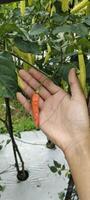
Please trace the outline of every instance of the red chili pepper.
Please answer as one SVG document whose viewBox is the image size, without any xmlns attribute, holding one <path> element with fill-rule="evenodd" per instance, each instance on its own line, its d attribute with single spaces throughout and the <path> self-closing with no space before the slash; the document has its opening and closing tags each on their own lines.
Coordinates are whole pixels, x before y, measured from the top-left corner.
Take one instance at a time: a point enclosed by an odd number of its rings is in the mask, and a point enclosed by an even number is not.
<svg viewBox="0 0 90 200">
<path fill-rule="evenodd" d="M 31 102 L 32 106 L 32 113 L 35 125 L 38 130 L 39 126 L 39 94 L 37 92 L 33 94 L 32 97 L 32 104 Z"/>
</svg>

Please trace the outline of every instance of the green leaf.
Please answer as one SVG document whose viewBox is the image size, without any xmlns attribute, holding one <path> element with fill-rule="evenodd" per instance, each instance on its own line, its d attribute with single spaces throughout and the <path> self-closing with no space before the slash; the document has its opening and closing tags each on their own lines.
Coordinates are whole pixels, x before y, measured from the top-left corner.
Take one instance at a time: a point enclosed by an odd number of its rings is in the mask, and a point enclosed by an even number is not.
<svg viewBox="0 0 90 200">
<path fill-rule="evenodd" d="M 13 134 L 17 137 L 21 139 L 21 133 L 20 132 L 16 132 Z"/>
<path fill-rule="evenodd" d="M 69 45 L 66 47 L 66 52 L 64 52 L 68 55 L 69 54 L 73 54 L 74 50 L 74 48 L 75 48 L 73 44 Z"/>
<path fill-rule="evenodd" d="M 89 40 L 86 38 L 80 38 L 78 41 L 78 45 L 80 45 L 81 46 L 83 51 L 87 49 L 90 49 L 90 40 Z"/>
<path fill-rule="evenodd" d="M 62 166 L 61 170 L 65 170 L 65 165 L 62 165 Z"/>
<path fill-rule="evenodd" d="M 12 56 L 9 52 L 5 51 L 4 52 L 0 52 L 0 56 L 2 56 L 6 58 L 12 62 L 13 62 L 13 60 Z"/>
<path fill-rule="evenodd" d="M 68 177 L 69 178 L 71 174 L 69 170 L 65 173 L 65 177 Z"/>
<path fill-rule="evenodd" d="M 58 174 L 61 175 L 61 170 L 60 171 L 59 169 Z"/>
<path fill-rule="evenodd" d="M 86 24 L 77 23 L 79 24 L 75 24 L 71 26 L 71 32 L 75 33 L 81 36 L 84 36 L 88 35 L 88 28 L 84 25 Z"/>
<path fill-rule="evenodd" d="M 64 192 L 60 192 L 62 193 L 58 193 L 59 198 L 60 200 L 64 200 L 65 194 Z"/>
<path fill-rule="evenodd" d="M 54 35 L 60 33 L 61 32 L 65 33 L 66 32 L 71 33 L 75 33 L 81 36 L 86 36 L 88 33 L 88 28 L 83 24 L 77 23 L 79 24 L 68 25 L 64 24 L 66 25 L 56 27 L 53 31 L 53 33 Z"/>
<path fill-rule="evenodd" d="M 54 173 L 58 172 L 57 171 L 57 168 L 54 166 L 49 166 L 50 170 Z"/>
<path fill-rule="evenodd" d="M 30 36 L 31 35 L 35 36 L 40 34 L 45 33 L 48 31 L 46 27 L 45 27 L 41 24 L 34 24 L 30 32 Z"/>
<path fill-rule="evenodd" d="M 5 147 L 6 146 L 11 142 L 11 139 L 7 139 Z"/>
<path fill-rule="evenodd" d="M 0 190 L 2 193 L 5 189 L 5 186 L 0 185 Z"/>
<path fill-rule="evenodd" d="M 15 37 L 14 42 L 16 47 L 23 52 L 28 53 L 37 54 L 35 55 L 40 54 L 41 50 L 40 52 L 40 47 L 37 42 L 27 41 L 23 40 L 23 38 L 21 37 Z"/>
<path fill-rule="evenodd" d="M 56 168 L 61 168 L 61 164 L 54 160 L 55 161 L 53 161 Z"/>
<path fill-rule="evenodd" d="M 15 25 L 17 24 L 8 24 L 6 23 L 0 26 L 0 36 L 3 37 L 8 33 L 16 32 L 21 33 L 22 32 L 19 28 L 19 27 Z"/>
<path fill-rule="evenodd" d="M 86 17 L 85 21 L 84 21 L 86 25 L 90 26 L 90 16 L 89 16 L 87 17 Z"/>
<path fill-rule="evenodd" d="M 60 24 L 61 22 L 61 24 L 65 23 L 66 19 L 67 21 L 67 15 L 66 17 L 62 15 L 61 17 L 61 15 L 56 13 L 52 18 L 52 19 L 55 23 Z"/>
<path fill-rule="evenodd" d="M 18 87 L 17 79 L 17 75 L 15 71 L 16 69 L 15 70 L 15 65 L 12 59 L 10 54 L 7 52 L 3 52 L 5 53 L 1 53 L 0 56 L 0 97 L 6 97 L 11 98 L 15 97 Z"/>
<path fill-rule="evenodd" d="M 62 32 L 71 32 L 71 26 L 69 25 L 62 25 L 64 26 L 59 26 L 54 29 L 53 32 L 54 35 L 59 33 Z"/>
</svg>

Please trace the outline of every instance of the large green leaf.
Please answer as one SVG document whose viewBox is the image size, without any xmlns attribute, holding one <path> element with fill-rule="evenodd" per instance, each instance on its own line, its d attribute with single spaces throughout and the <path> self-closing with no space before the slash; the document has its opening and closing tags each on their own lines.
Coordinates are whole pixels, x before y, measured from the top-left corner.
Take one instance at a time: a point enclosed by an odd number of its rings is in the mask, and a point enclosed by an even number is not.
<svg viewBox="0 0 90 200">
<path fill-rule="evenodd" d="M 81 36 L 85 36 L 88 35 L 88 29 L 84 24 L 78 23 L 79 24 L 75 24 L 71 26 L 71 32 L 75 33 Z"/>
<path fill-rule="evenodd" d="M 69 25 L 62 25 L 64 26 L 59 26 L 54 29 L 53 32 L 54 35 L 59 33 L 62 32 L 71 32 L 71 26 Z"/>
<path fill-rule="evenodd" d="M 90 16 L 88 16 L 84 19 L 86 20 L 84 21 L 86 25 L 90 26 Z"/>
<path fill-rule="evenodd" d="M 0 96 L 3 97 L 7 97 L 11 98 L 15 97 L 16 91 L 17 93 L 18 86 L 17 79 L 17 75 L 15 71 L 15 65 L 12 59 L 12 57 L 9 53 L 5 52 L 3 53 L 1 53 L 0 56 Z"/>
<path fill-rule="evenodd" d="M 86 38 L 81 38 L 79 39 L 78 40 L 78 45 L 80 45 L 81 46 L 83 51 L 85 50 L 89 50 L 90 48 L 90 40 Z"/>
<path fill-rule="evenodd" d="M 18 32 L 18 33 L 22 33 L 22 32 L 19 28 L 19 27 L 14 24 L 8 24 L 6 23 L 0 26 L 0 37 L 4 37 L 7 33 Z"/>
<path fill-rule="evenodd" d="M 68 25 L 64 24 L 66 25 L 56 27 L 53 31 L 53 33 L 54 35 L 59 33 L 62 32 L 75 33 L 81 36 L 86 36 L 88 33 L 88 28 L 83 24 L 78 24 L 80 23 L 76 24 Z"/>
<path fill-rule="evenodd" d="M 32 53 L 38 55 L 36 54 L 40 54 L 40 51 L 41 53 L 40 47 L 37 42 L 27 41 L 23 40 L 23 38 L 21 37 L 15 37 L 14 42 L 16 47 L 18 47 L 18 49 L 26 53 Z"/>
<path fill-rule="evenodd" d="M 30 32 L 30 35 L 35 35 L 33 36 L 38 35 L 44 33 L 46 33 L 48 31 L 46 27 L 45 27 L 41 24 L 37 24 L 33 25 L 33 26 Z"/>
</svg>

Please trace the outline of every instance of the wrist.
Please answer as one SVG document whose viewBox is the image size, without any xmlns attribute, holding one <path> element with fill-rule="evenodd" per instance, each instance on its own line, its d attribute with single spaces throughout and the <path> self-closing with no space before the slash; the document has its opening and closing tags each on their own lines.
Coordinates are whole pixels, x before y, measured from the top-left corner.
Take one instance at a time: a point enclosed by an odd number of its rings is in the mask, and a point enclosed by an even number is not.
<svg viewBox="0 0 90 200">
<path fill-rule="evenodd" d="M 66 158 L 70 168 L 73 178 L 74 182 L 76 186 L 77 191 L 80 199 L 85 200 L 89 200 L 90 198 L 90 180 L 89 182 L 90 178 L 90 134 L 87 134 L 89 135 L 81 140 L 83 141 L 81 141 L 77 144 L 73 146 L 73 148 L 67 150 L 66 154 Z"/>
<path fill-rule="evenodd" d="M 85 136 L 87 137 L 85 137 L 79 141 L 79 139 L 77 142 L 73 143 L 66 148 L 64 152 L 66 159 L 68 160 L 72 158 L 74 157 L 72 156 L 78 156 L 79 157 L 83 156 L 88 157 L 88 155 L 90 159 L 90 133 L 89 133 Z"/>
</svg>

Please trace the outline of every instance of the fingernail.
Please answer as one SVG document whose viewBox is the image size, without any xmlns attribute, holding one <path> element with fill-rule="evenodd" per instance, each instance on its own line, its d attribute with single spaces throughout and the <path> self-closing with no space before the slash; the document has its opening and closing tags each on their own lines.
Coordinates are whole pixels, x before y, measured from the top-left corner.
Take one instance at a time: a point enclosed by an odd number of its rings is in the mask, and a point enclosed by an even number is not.
<svg viewBox="0 0 90 200">
<path fill-rule="evenodd" d="M 19 93 L 18 91 L 16 94 L 17 97 L 21 95 L 20 91 Z"/>
<path fill-rule="evenodd" d="M 20 69 L 19 72 L 19 74 L 21 74 L 26 71 L 24 69 Z"/>
</svg>

